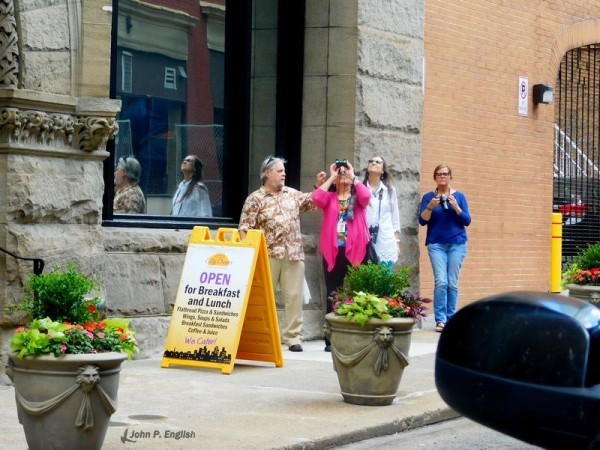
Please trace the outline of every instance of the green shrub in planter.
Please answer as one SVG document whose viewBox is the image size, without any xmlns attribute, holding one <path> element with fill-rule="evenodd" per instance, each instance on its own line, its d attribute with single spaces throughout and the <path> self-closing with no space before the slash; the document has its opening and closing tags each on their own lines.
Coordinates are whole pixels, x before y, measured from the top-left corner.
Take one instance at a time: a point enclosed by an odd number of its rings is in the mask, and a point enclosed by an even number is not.
<svg viewBox="0 0 600 450">
<path fill-rule="evenodd" d="M 562 285 L 564 289 L 569 284 L 592 285 L 600 285 L 600 243 L 594 243 L 581 250 L 567 267 L 562 277 Z"/>
<path fill-rule="evenodd" d="M 410 287 L 409 275 L 411 271 L 411 267 L 403 267 L 396 270 L 391 270 L 384 264 L 370 262 L 354 267 L 350 267 L 344 279 L 342 290 L 344 294 L 351 294 L 357 292 L 364 292 L 376 295 L 380 297 L 394 297 L 406 290 Z"/>
<path fill-rule="evenodd" d="M 96 281 L 77 271 L 75 263 L 69 263 L 65 271 L 61 271 L 57 266 L 45 275 L 33 275 L 25 282 L 22 309 L 28 313 L 32 319 L 39 319 L 49 317 L 56 321 L 74 323 L 84 323 L 93 319 L 92 308 L 87 306 L 95 305 L 99 302 L 99 298 L 85 299 L 85 296 L 98 287 Z M 90 304 L 82 307 L 86 302 Z"/>
</svg>

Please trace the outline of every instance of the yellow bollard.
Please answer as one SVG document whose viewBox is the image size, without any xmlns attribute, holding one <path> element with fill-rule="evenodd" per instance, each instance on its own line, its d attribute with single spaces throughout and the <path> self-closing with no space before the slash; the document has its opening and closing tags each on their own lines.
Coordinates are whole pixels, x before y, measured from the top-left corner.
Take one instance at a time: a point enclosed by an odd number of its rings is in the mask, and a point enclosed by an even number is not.
<svg viewBox="0 0 600 450">
<path fill-rule="evenodd" d="M 551 267 L 550 288 L 550 292 L 555 293 L 561 292 L 562 260 L 562 214 L 558 213 L 552 213 L 552 231 L 551 254 Z"/>
</svg>

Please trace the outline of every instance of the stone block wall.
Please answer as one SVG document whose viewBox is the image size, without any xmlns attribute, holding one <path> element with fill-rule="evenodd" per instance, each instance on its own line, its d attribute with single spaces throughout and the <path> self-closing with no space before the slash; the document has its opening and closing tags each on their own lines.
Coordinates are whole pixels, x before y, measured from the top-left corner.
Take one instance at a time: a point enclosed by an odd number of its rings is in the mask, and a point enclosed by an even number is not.
<svg viewBox="0 0 600 450">
<path fill-rule="evenodd" d="M 346 158 L 351 161 L 357 173 L 364 174 L 369 157 L 381 155 L 388 164 L 398 195 L 402 231 L 400 264 L 414 266 L 418 270 L 419 255 L 417 213 L 420 189 L 421 144 L 424 41 L 424 6 L 422 1 L 386 0 L 307 0 L 305 42 L 304 103 L 302 142 L 303 185 L 308 189 L 313 183 L 314 173 L 326 169 L 335 158 Z M 318 217 L 309 216 L 302 219 L 304 232 L 318 233 L 320 221 Z"/>
<path fill-rule="evenodd" d="M 385 159 L 397 190 L 401 224 L 401 252 L 398 264 L 414 266 L 418 270 L 419 251 L 417 214 L 419 203 L 423 105 L 424 5 L 423 1 L 387 0 L 360 0 L 358 4 L 358 52 L 356 158 L 361 168 L 366 166 L 369 158 L 378 155 Z M 414 287 L 418 287 L 418 277 L 415 277 Z"/>
<path fill-rule="evenodd" d="M 71 14 L 77 2 L 41 0 L 33 2 L 19 2 L 15 5 L 19 8 L 19 35 L 22 67 L 21 88 L 68 95 L 72 94 L 71 51 L 76 49 L 77 44 L 71 40 L 70 25 L 78 23 Z"/>
</svg>

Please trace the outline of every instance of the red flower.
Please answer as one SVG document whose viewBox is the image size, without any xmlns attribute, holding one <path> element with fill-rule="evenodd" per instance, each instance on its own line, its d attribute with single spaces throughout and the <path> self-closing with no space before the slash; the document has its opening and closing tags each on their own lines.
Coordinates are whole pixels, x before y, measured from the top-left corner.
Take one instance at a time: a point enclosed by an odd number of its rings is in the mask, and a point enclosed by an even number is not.
<svg viewBox="0 0 600 450">
<path fill-rule="evenodd" d="M 389 299 L 388 301 L 388 305 L 389 307 L 393 307 L 397 308 L 401 306 L 400 302 L 396 299 Z"/>
<path fill-rule="evenodd" d="M 596 285 L 600 284 L 600 267 L 593 267 L 595 268 L 584 269 L 580 269 L 568 275 L 567 280 L 570 282 L 577 284 L 591 284 Z"/>
</svg>

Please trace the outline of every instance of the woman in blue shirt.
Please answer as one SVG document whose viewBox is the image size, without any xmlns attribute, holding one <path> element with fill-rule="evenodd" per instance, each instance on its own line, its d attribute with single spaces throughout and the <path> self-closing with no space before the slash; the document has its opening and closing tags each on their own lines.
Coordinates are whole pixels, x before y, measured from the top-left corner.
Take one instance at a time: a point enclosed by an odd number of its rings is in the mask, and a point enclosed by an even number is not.
<svg viewBox="0 0 600 450">
<path fill-rule="evenodd" d="M 441 332 L 447 321 L 455 313 L 458 302 L 458 281 L 462 264 L 467 253 L 467 237 L 466 228 L 472 222 L 466 198 L 464 194 L 451 188 L 452 172 L 449 166 L 445 164 L 439 164 L 434 170 L 433 177 L 437 185 L 434 191 L 424 194 L 420 203 L 419 224 L 427 227 L 426 244 L 434 275 L 434 313 L 436 325 L 436 331 Z"/>
</svg>

